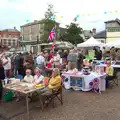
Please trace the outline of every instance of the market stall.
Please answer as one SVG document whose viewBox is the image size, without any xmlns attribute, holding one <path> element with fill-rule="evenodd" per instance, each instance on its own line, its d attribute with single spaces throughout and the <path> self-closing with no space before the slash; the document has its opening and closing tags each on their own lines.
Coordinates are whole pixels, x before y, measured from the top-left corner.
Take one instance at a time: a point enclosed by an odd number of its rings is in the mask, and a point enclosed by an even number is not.
<svg viewBox="0 0 120 120">
<path fill-rule="evenodd" d="M 99 46 L 103 46 L 105 44 L 98 41 L 92 37 L 86 41 L 82 43 L 78 44 L 77 45 L 78 48 L 87 47 L 92 47 Z"/>
<path fill-rule="evenodd" d="M 64 72 L 62 75 L 64 87 L 67 89 L 73 88 L 73 90 L 76 86 L 77 89 L 74 90 L 90 91 L 90 90 L 94 89 L 94 86 L 97 90 L 98 88 L 100 93 L 102 92 L 100 91 L 105 91 L 105 83 L 106 83 L 105 81 L 106 73 L 101 74 L 94 72 L 90 72 L 90 73 L 89 75 L 85 75 L 81 72 L 77 72 L 67 71 L 69 72 Z M 73 85 L 74 84 L 70 81 L 74 81 L 71 79 L 78 80 L 78 82 Z M 93 83 L 93 85 L 89 85 L 91 84 L 92 81 Z"/>
</svg>

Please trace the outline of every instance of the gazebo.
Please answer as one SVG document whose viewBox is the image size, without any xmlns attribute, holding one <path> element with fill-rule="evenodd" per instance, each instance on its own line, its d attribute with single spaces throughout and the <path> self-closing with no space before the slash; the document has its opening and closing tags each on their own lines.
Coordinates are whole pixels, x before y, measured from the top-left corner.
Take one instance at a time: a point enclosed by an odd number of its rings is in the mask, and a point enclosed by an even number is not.
<svg viewBox="0 0 120 120">
<path fill-rule="evenodd" d="M 104 45 L 104 43 L 99 42 L 99 41 L 92 37 L 86 41 L 82 43 L 78 44 L 77 45 L 78 48 L 87 47 L 92 47 Z"/>
</svg>

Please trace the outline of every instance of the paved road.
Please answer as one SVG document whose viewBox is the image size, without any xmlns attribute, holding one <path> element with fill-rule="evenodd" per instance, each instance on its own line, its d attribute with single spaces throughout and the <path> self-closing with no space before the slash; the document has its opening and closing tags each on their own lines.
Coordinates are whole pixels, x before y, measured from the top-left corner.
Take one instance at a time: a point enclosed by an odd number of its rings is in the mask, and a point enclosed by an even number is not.
<svg viewBox="0 0 120 120">
<path fill-rule="evenodd" d="M 39 102 L 33 102 L 30 104 L 31 108 L 32 108 L 30 112 L 31 120 L 120 120 L 120 87 L 116 87 L 112 89 L 109 89 L 104 93 L 102 95 L 91 92 L 78 92 L 68 91 L 64 90 L 64 103 L 62 107 L 59 102 L 59 101 L 56 100 L 55 103 L 55 108 L 52 108 L 52 106 L 48 106 L 50 107 L 44 109 L 44 112 L 42 112 L 40 108 L 33 107 L 39 104 Z M 16 102 L 14 101 L 7 103 L 3 103 L 0 107 L 0 114 L 4 114 L 7 118 L 12 118 L 9 120 L 27 120 L 25 114 L 18 114 L 21 112 L 25 111 L 25 100 L 21 100 L 20 102 Z M 15 114 L 18 116 L 13 116 Z"/>
</svg>

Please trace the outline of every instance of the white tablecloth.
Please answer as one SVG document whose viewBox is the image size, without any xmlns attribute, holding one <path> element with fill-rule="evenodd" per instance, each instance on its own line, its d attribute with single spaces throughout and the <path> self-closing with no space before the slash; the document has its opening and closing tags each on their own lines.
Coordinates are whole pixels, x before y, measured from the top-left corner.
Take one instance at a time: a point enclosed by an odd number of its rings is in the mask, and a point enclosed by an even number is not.
<svg viewBox="0 0 120 120">
<path fill-rule="evenodd" d="M 62 76 L 65 76 L 63 77 L 68 78 L 68 79 L 67 83 L 66 81 L 63 82 L 64 86 L 66 89 L 70 89 L 71 88 L 70 83 L 70 78 L 71 76 L 80 77 L 84 77 L 84 87 L 81 88 L 82 91 L 90 91 L 91 89 L 90 85 L 89 84 L 93 79 L 98 78 L 99 80 L 99 91 L 105 91 L 106 86 L 105 88 L 106 83 L 105 79 L 106 75 L 105 73 L 101 75 L 97 73 L 93 72 L 92 71 L 90 75 L 84 75 L 80 72 L 75 74 L 74 73 L 70 73 L 66 72 L 67 73 L 63 73 Z"/>
<path fill-rule="evenodd" d="M 114 68 L 120 68 L 120 65 L 110 65 Z M 107 67 L 107 65 L 105 64 L 101 64 L 96 66 L 103 67 Z"/>
</svg>

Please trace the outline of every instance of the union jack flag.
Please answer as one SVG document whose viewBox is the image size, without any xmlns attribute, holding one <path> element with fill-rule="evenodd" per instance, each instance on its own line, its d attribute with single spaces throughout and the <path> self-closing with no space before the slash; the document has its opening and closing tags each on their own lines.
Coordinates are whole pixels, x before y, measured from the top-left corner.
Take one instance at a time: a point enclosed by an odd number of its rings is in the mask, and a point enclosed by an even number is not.
<svg viewBox="0 0 120 120">
<path fill-rule="evenodd" d="M 50 33 L 49 32 L 49 36 L 48 39 L 51 40 L 55 39 L 55 28 L 53 27 Z"/>
</svg>

